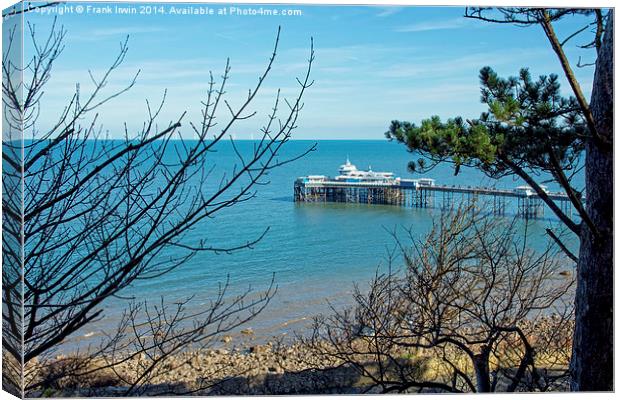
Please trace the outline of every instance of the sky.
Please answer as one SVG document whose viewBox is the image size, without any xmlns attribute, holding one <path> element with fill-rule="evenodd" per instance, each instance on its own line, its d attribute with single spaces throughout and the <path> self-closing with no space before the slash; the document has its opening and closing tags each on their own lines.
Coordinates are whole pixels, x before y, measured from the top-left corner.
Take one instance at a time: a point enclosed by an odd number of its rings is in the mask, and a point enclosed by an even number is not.
<svg viewBox="0 0 620 400">
<path fill-rule="evenodd" d="M 53 122 L 79 84 L 83 95 L 92 89 L 88 71 L 98 78 L 116 56 L 121 42 L 129 35 L 129 51 L 123 65 L 114 72 L 102 95 L 121 89 L 139 69 L 140 75 L 134 87 L 99 110 L 98 120 L 110 137 L 123 137 L 123 123 L 138 130 L 147 116 L 146 99 L 152 104 L 160 102 L 165 90 L 168 96 L 158 123 L 164 125 L 186 112 L 182 134 L 191 134 L 187 123 L 199 121 L 201 103 L 205 98 L 210 70 L 218 81 L 228 57 L 232 66 L 226 96 L 233 108 L 241 103 L 264 69 L 271 54 L 278 26 L 282 29 L 277 56 L 273 69 L 249 111 L 257 111 L 256 117 L 238 124 L 232 132 L 237 139 L 258 138 L 278 89 L 288 98 L 293 98 L 299 89 L 295 78 L 304 75 L 312 37 L 316 56 L 312 72 L 315 83 L 307 92 L 294 139 L 382 139 L 392 119 L 419 121 L 430 116 L 475 118 L 486 108 L 480 102 L 479 70 L 488 64 L 503 76 L 516 75 L 521 67 L 529 67 L 533 76 L 554 73 L 562 76 L 561 67 L 540 27 L 525 28 L 502 24 L 492 24 L 463 18 L 463 7 L 289 6 L 267 6 L 281 12 L 288 10 L 297 15 L 286 16 L 230 14 L 230 4 L 205 4 L 192 6 L 213 9 L 214 15 L 181 15 L 184 4 L 155 4 L 153 9 L 140 8 L 145 3 L 135 4 L 138 14 L 120 14 L 111 2 L 112 13 L 96 13 L 92 6 L 103 7 L 101 3 L 71 3 L 73 10 L 46 10 L 47 14 L 29 13 L 26 20 L 36 27 L 35 36 L 41 41 L 48 32 L 55 16 L 67 32 L 64 51 L 55 64 L 42 101 L 42 110 L 37 129 L 43 130 Z M 585 32 L 566 45 L 568 55 L 574 66 L 580 56 L 585 62 L 593 60 L 593 52 L 576 47 L 589 41 L 591 34 Z M 558 36 L 565 37 L 585 24 L 585 19 L 575 17 L 557 24 Z M 576 68 L 576 74 L 588 98 L 590 94 L 594 68 Z M 218 116 L 221 125 L 227 119 L 228 112 L 224 106 Z M 260 5 L 236 6 L 241 10 L 260 9 Z M 25 57 L 33 52 L 26 36 Z M 569 94 L 569 87 L 562 77 L 563 92 Z M 227 9 L 227 15 L 218 15 L 219 9 Z"/>
</svg>

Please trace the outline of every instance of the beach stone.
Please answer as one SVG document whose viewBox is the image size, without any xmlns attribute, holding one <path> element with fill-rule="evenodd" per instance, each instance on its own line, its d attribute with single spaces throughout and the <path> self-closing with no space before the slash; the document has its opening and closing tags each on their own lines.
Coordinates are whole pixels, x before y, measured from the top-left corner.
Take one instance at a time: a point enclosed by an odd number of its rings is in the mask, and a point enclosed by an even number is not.
<svg viewBox="0 0 620 400">
<path fill-rule="evenodd" d="M 232 337 L 230 335 L 226 335 L 221 338 L 221 342 L 228 343 L 232 341 Z"/>
<path fill-rule="evenodd" d="M 269 346 L 265 345 L 256 345 L 250 347 L 249 352 L 255 354 L 261 354 L 261 355 L 266 353 L 269 352 L 270 348 Z"/>
<path fill-rule="evenodd" d="M 273 367 L 269 367 L 269 372 L 280 374 L 284 373 L 284 369 L 278 366 L 271 366 Z"/>
</svg>

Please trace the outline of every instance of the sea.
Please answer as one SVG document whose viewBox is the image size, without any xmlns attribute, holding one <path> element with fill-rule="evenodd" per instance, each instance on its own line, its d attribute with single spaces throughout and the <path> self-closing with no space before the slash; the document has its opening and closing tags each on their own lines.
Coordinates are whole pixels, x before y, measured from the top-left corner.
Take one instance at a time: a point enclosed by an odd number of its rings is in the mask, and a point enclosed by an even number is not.
<svg viewBox="0 0 620 400">
<path fill-rule="evenodd" d="M 443 163 L 424 175 L 408 172 L 407 163 L 419 157 L 400 144 L 386 140 L 348 140 L 315 141 L 295 140 L 285 144 L 279 159 L 284 160 L 303 153 L 315 145 L 316 149 L 300 159 L 271 170 L 250 200 L 222 210 L 187 234 L 186 240 L 204 239 L 215 246 L 232 246 L 253 240 L 269 228 L 264 238 L 250 248 L 231 253 L 200 253 L 170 273 L 152 279 L 138 281 L 121 293 L 121 297 L 104 302 L 104 317 L 89 326 L 63 346 L 70 347 L 93 341 L 104 332 L 114 329 L 129 300 L 171 304 L 192 296 L 188 309 L 204 310 L 218 293 L 220 285 L 229 280 L 229 298 L 250 289 L 255 293 L 263 292 L 273 280 L 277 290 L 267 307 L 256 317 L 231 333 L 234 339 L 249 340 L 240 330 L 249 328 L 254 332 L 251 341 L 266 341 L 308 333 L 314 316 L 332 313 L 332 308 L 341 309 L 351 306 L 354 287 L 364 289 L 375 274 L 402 268 L 402 259 L 397 257 L 390 263 L 390 256 L 395 246 L 394 234 L 412 231 L 414 237 L 422 240 L 441 210 L 437 208 L 405 208 L 397 206 L 325 203 L 294 203 L 293 198 L 293 185 L 296 178 L 309 175 L 337 175 L 339 167 L 348 159 L 359 168 L 393 172 L 395 176 L 405 178 L 434 178 L 437 184 L 510 188 L 525 184 L 519 179 L 511 177 L 493 180 L 474 168 L 462 168 L 457 176 L 452 165 Z M 223 173 L 238 161 L 230 143 L 223 141 L 209 157 L 215 168 L 209 178 L 218 183 Z M 561 228 L 559 221 L 547 209 L 545 218 L 527 221 L 530 239 L 539 247 L 547 242 L 545 227 Z M 240 153 L 249 153 L 255 144 L 251 141 L 236 141 Z M 504 218 L 513 219 L 517 207 L 509 207 Z M 569 240 L 569 245 L 574 248 L 577 240 Z M 549 190 L 559 189 L 549 183 Z M 543 173 L 538 179 L 547 180 Z"/>
</svg>

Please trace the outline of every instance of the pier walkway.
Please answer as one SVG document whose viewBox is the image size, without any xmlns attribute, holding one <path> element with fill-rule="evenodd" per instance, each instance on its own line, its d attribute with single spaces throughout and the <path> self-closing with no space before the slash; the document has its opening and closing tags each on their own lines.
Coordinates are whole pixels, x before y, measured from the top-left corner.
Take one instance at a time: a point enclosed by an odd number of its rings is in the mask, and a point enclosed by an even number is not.
<svg viewBox="0 0 620 400">
<path fill-rule="evenodd" d="M 494 214 L 504 215 L 508 208 L 516 207 L 516 215 L 526 218 L 543 218 L 546 205 L 537 193 L 529 186 L 520 186 L 513 189 L 503 189 L 483 187 L 437 185 L 433 179 L 391 179 L 372 181 L 352 181 L 332 179 L 324 176 L 309 176 L 296 179 L 294 186 L 294 201 L 299 202 L 332 202 L 347 203 L 380 204 L 417 208 L 438 207 L 444 209 L 451 209 L 459 199 L 455 200 L 455 196 L 460 197 L 460 202 L 486 202 Z M 567 195 L 562 192 L 545 192 L 567 215 L 572 216 L 572 206 Z"/>
</svg>

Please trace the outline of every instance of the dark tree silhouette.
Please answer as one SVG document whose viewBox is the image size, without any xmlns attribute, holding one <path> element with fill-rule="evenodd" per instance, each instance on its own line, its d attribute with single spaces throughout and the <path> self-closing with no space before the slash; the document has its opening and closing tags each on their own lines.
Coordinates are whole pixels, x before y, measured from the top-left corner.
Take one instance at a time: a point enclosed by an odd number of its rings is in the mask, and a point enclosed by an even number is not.
<svg viewBox="0 0 620 400">
<path fill-rule="evenodd" d="M 3 10 L 3 18 L 7 18 L 12 17 L 17 15 L 32 12 L 44 8 L 52 7 L 61 4 L 62 2 L 51 1 L 53 2 L 33 2 L 20 2 L 9 8 Z"/>
<path fill-rule="evenodd" d="M 318 358 L 331 360 L 334 365 L 353 366 L 368 383 L 366 390 L 378 389 L 382 392 L 438 391 L 443 392 L 544 391 L 566 387 L 568 360 L 570 355 L 572 310 L 569 300 L 574 279 L 561 273 L 573 263 L 549 247 L 540 251 L 532 251 L 525 243 L 528 239 L 527 228 L 476 213 L 472 218 L 472 207 L 461 207 L 453 213 L 442 215 L 426 238 L 421 240 L 410 230 L 404 237 L 394 231 L 397 248 L 390 261 L 402 256 L 406 267 L 405 272 L 390 269 L 384 274 L 377 274 L 367 291 L 356 288 L 354 307 L 316 319 L 313 337 L 302 340 Z"/>
<path fill-rule="evenodd" d="M 257 142 L 249 152 L 239 149 L 231 137 L 230 143 L 238 162 L 218 177 L 210 154 L 227 139 L 236 123 L 256 117 L 250 108 L 274 64 L 279 43 L 280 29 L 265 69 L 238 108 L 231 106 L 225 94 L 231 68 L 228 59 L 219 81 L 209 72 L 200 120 L 185 123 L 185 112 L 176 120 L 162 124 L 160 116 L 166 96 L 155 106 L 146 101 L 146 119 L 138 133 L 125 128 L 122 140 L 108 140 L 99 124 L 98 110 L 132 88 L 138 82 L 139 70 L 122 89 L 111 92 L 104 90 L 129 53 L 128 39 L 121 43 L 119 51 L 102 75 L 89 72 L 93 90 L 87 93 L 78 86 L 52 127 L 37 124 L 40 109 L 45 106 L 45 91 L 55 63 L 64 50 L 65 30 L 54 23 L 48 36 L 41 38 L 32 25 L 27 26 L 33 50 L 22 67 L 10 54 L 21 44 L 14 29 L 3 56 L 3 96 L 5 136 L 3 140 L 4 193 L 3 200 L 3 260 L 7 272 L 3 276 L 3 351 L 14 361 L 15 369 L 26 368 L 26 382 L 19 382 L 18 376 L 2 376 L 27 392 L 53 383 L 54 371 L 84 371 L 83 365 L 50 365 L 56 346 L 103 316 L 103 306 L 108 299 L 121 296 L 136 280 L 155 279 L 176 269 L 200 252 L 232 252 L 252 247 L 268 232 L 226 247 L 213 246 L 204 238 L 217 236 L 205 223 L 222 210 L 252 200 L 269 171 L 306 155 L 313 147 L 296 156 L 282 159 L 281 151 L 295 129 L 305 91 L 311 86 L 310 73 L 314 57 L 312 46 L 305 75 L 297 79 L 300 88 L 294 99 L 282 99 L 278 90 Z M 261 294 L 244 293 L 227 301 L 226 284 L 209 308 L 192 313 L 184 301 L 173 310 L 168 306 L 155 307 L 132 305 L 117 332 L 98 349 L 87 352 L 86 359 L 102 358 L 110 368 L 116 363 L 109 355 L 131 358 L 148 355 L 126 394 L 137 394 L 156 372 L 160 363 L 190 345 L 203 346 L 220 333 L 233 329 L 262 311 L 274 292 L 273 284 Z M 142 339 L 143 322 L 150 326 L 152 337 L 149 342 Z M 138 118 L 136 111 L 128 111 L 132 119 Z"/>
<path fill-rule="evenodd" d="M 492 23 L 526 26 L 541 26 L 570 86 L 573 96 L 566 98 L 559 95 L 559 84 L 555 75 L 543 76 L 533 81 L 525 68 L 518 77 L 502 79 L 488 66 L 480 71 L 482 100 L 489 108 L 478 120 L 468 121 L 458 118 L 442 122 L 436 117 L 423 121 L 420 126 L 407 122 L 393 121 L 386 136 L 404 142 L 411 151 L 420 151 L 432 160 L 431 167 L 443 161 L 454 162 L 457 174 L 461 164 L 476 167 L 493 177 L 515 175 L 526 181 L 572 233 L 580 239 L 579 255 L 573 254 L 563 242 L 558 234 L 549 229 L 547 234 L 572 258 L 577 260 L 576 320 L 571 365 L 572 389 L 586 391 L 613 390 L 613 356 L 609 349 L 613 348 L 613 26 L 614 12 L 597 9 L 492 8 L 466 8 L 465 17 Z M 584 32 L 590 32 L 593 38 L 580 47 L 596 49 L 596 62 L 577 62 L 578 67 L 595 66 L 594 83 L 590 104 L 586 99 L 564 50 L 565 46 Z M 566 193 L 579 218 L 576 222 L 548 197 L 538 173 L 546 170 Z M 588 16 L 592 21 L 561 40 L 554 28 L 555 23 L 571 15 Z M 584 163 L 580 160 L 585 152 L 585 188 L 575 188 L 573 178 Z M 421 162 L 410 166 L 424 169 L 430 166 Z"/>
</svg>

